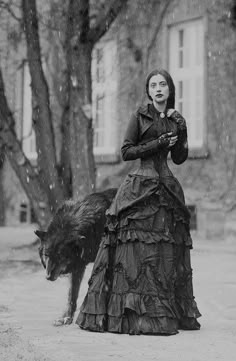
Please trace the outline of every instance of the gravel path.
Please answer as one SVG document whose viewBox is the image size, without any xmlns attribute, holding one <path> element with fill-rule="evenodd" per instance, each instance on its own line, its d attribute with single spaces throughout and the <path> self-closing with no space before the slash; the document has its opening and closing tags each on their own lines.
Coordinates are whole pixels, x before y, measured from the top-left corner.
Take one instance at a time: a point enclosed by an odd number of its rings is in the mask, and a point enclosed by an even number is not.
<svg viewBox="0 0 236 361">
<path fill-rule="evenodd" d="M 151 360 L 160 361 L 234 361 L 236 352 L 236 258 L 236 242 L 230 241 L 212 241 L 200 240 L 195 237 L 195 248 L 192 253 L 192 262 L 194 274 L 194 287 L 196 299 L 200 310 L 203 316 L 199 319 L 203 329 L 199 331 L 181 331 L 178 335 L 169 337 L 145 336 L 135 336 L 93 333 L 80 330 L 75 324 L 68 326 L 56 328 L 52 326 L 53 320 L 60 315 L 66 302 L 67 286 L 67 278 L 62 278 L 54 282 L 46 281 L 44 272 L 39 263 L 36 247 L 22 247 L 15 249 L 16 244 L 29 245 L 32 241 L 32 229 L 25 229 L 21 230 L 0 228 L 0 361 L 107 361 L 111 359 L 115 361 L 147 361 Z M 87 289 L 87 281 L 93 265 L 89 265 L 84 278 L 78 303 L 81 303 Z"/>
</svg>

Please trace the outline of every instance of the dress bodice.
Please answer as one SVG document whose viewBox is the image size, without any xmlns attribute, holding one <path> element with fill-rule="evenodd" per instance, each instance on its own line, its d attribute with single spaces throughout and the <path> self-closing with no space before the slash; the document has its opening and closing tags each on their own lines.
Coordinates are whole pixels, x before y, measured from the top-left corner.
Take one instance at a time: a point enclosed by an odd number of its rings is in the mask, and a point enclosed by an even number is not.
<svg viewBox="0 0 236 361">
<path fill-rule="evenodd" d="M 159 112 L 155 109 L 153 105 L 151 104 L 140 108 L 132 117 L 128 126 L 122 148 L 121 149 L 123 160 L 134 160 L 139 158 L 141 159 L 140 170 L 141 173 L 145 171 L 157 174 L 162 177 L 172 175 L 167 163 L 168 154 L 170 151 L 172 160 L 177 164 L 183 163 L 186 159 L 188 155 L 187 136 L 187 130 L 185 121 L 181 115 L 176 111 L 169 117 L 165 116 L 161 117 Z M 178 139 L 174 146 L 170 148 L 166 146 L 160 146 L 158 139 L 161 135 L 170 132 L 174 135 L 178 135 Z"/>
<path fill-rule="evenodd" d="M 159 177 L 161 178 L 173 176 L 173 174 L 170 169 L 168 165 L 167 158 L 168 152 L 162 152 L 157 155 L 159 156 L 151 157 L 150 157 L 146 159 L 142 159 L 140 160 L 140 164 L 137 169 L 132 172 L 134 174 L 150 177 Z"/>
</svg>

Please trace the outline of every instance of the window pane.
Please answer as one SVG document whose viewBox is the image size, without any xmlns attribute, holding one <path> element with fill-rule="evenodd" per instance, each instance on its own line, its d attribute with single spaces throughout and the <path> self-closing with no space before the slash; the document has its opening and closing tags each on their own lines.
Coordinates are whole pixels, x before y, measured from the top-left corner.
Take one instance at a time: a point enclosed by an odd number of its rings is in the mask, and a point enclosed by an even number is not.
<svg viewBox="0 0 236 361">
<path fill-rule="evenodd" d="M 169 56 L 170 60 L 169 70 L 176 86 L 176 106 L 185 118 L 188 126 L 189 142 L 189 148 L 200 148 L 204 143 L 204 107 L 205 89 L 203 88 L 204 80 L 204 23 L 202 19 L 199 20 L 187 21 L 180 24 L 173 24 L 169 29 Z"/>
<path fill-rule="evenodd" d="M 104 82 L 104 61 L 103 50 L 102 48 L 98 48 L 97 50 L 96 48 L 96 79 L 98 83 L 100 83 Z"/>
<path fill-rule="evenodd" d="M 111 155 L 116 154 L 117 150 L 117 114 L 116 110 L 117 98 L 117 49 L 115 41 L 109 41 L 97 45 L 93 51 L 92 70 L 92 109 L 94 133 L 94 155 L 101 155 L 106 154 Z"/>
<path fill-rule="evenodd" d="M 183 64 L 184 61 L 183 56 L 184 38 L 184 31 L 182 28 L 181 31 L 180 29 L 178 33 L 179 43 L 179 68 L 183 68 L 184 65 Z"/>
<path fill-rule="evenodd" d="M 183 114 L 183 103 L 182 102 L 178 102 L 178 109 L 181 114 Z"/>
<path fill-rule="evenodd" d="M 179 50 L 179 68 L 183 68 L 183 50 Z"/>
<path fill-rule="evenodd" d="M 105 145 L 104 144 L 104 96 L 101 96 L 96 98 L 96 113 L 94 129 L 94 146 L 98 146 L 97 147 Z"/>
<path fill-rule="evenodd" d="M 180 30 L 179 31 L 179 48 L 182 48 L 184 45 L 184 30 L 182 29 Z"/>
<path fill-rule="evenodd" d="M 182 99 L 183 97 L 183 81 L 179 81 L 178 84 L 179 84 L 178 91 L 178 95 L 179 99 Z"/>
</svg>

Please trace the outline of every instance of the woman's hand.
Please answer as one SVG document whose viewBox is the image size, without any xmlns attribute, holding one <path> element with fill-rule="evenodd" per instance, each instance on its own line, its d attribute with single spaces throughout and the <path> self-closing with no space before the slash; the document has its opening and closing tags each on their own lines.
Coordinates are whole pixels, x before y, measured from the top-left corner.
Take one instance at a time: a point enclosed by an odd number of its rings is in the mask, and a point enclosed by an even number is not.
<svg viewBox="0 0 236 361">
<path fill-rule="evenodd" d="M 172 133 L 165 133 L 161 135 L 157 138 L 158 142 L 158 146 L 161 147 L 169 147 L 170 141 L 170 137 Z"/>
<path fill-rule="evenodd" d="M 167 113 L 167 117 L 171 117 L 171 116 L 175 111 L 175 109 L 168 109 Z"/>
<path fill-rule="evenodd" d="M 177 135 L 174 135 L 173 132 L 167 132 L 169 133 L 165 133 L 160 136 L 159 135 L 158 141 L 160 146 L 166 146 L 168 148 L 172 147 L 177 141 L 178 139 Z"/>
<path fill-rule="evenodd" d="M 176 135 L 171 135 L 169 138 L 170 140 L 168 148 L 173 147 L 177 141 L 178 140 L 178 136 Z"/>
<path fill-rule="evenodd" d="M 174 109 L 168 109 L 167 113 L 167 117 L 171 117 L 176 123 L 178 127 L 179 130 L 184 129 L 186 129 L 186 124 L 185 120 L 181 114 L 177 111 Z"/>
</svg>

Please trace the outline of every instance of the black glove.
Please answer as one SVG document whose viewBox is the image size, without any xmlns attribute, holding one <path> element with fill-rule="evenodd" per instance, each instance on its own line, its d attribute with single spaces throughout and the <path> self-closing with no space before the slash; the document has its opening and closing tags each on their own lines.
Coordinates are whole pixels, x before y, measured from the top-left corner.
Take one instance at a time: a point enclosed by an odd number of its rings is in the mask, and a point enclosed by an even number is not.
<svg viewBox="0 0 236 361">
<path fill-rule="evenodd" d="M 158 143 L 157 147 L 159 148 L 168 147 L 170 143 L 170 139 L 171 133 L 165 133 L 163 134 L 157 138 L 157 143 Z"/>
<path fill-rule="evenodd" d="M 185 120 L 179 112 L 175 110 L 171 115 L 170 117 L 176 122 L 177 126 L 178 132 L 186 129 L 186 122 Z"/>
<path fill-rule="evenodd" d="M 165 133 L 160 136 L 156 139 L 141 144 L 135 145 L 131 143 L 127 140 L 124 143 L 121 150 L 122 154 L 123 160 L 134 160 L 140 158 L 146 158 L 156 153 L 157 153 L 158 149 L 166 147 L 170 144 L 170 133 Z"/>
</svg>

